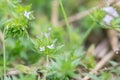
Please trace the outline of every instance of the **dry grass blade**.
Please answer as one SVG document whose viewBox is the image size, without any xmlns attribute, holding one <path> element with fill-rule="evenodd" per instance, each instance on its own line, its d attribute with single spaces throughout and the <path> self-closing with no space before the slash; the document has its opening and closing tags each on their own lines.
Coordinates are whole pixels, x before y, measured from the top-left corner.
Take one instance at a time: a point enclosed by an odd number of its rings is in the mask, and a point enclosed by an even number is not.
<svg viewBox="0 0 120 80">
<path fill-rule="evenodd" d="M 108 30 L 108 35 L 112 49 L 112 51 L 111 51 L 105 56 L 100 60 L 102 61 L 99 61 L 99 62 L 96 66 L 90 73 L 95 73 L 101 69 L 103 67 L 104 67 L 107 62 L 114 57 L 115 54 L 114 51 L 115 50 L 118 48 L 118 42 L 119 44 L 118 38 L 116 34 L 116 31 L 112 30 Z M 89 80 L 90 78 L 86 76 L 83 80 Z"/>
</svg>

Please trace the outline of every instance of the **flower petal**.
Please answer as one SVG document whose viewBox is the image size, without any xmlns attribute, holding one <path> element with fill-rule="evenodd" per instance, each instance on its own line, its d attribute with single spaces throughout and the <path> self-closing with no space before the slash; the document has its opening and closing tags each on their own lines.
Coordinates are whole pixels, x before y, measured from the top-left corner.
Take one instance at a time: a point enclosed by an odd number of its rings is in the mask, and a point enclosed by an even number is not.
<svg viewBox="0 0 120 80">
<path fill-rule="evenodd" d="M 103 19 L 103 20 L 107 25 L 111 25 L 110 24 L 113 19 L 113 17 L 109 15 L 106 15 Z"/>
<path fill-rule="evenodd" d="M 115 17 L 119 17 L 119 16 L 115 8 L 111 7 L 107 7 L 103 8 L 103 10 L 104 11 L 111 15 Z"/>
</svg>

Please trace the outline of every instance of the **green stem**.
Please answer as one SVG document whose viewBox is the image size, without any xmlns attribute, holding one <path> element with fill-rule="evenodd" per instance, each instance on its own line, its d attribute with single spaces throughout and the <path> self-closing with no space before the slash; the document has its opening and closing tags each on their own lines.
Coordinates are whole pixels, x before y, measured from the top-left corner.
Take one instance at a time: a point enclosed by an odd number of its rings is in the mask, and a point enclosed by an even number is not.
<svg viewBox="0 0 120 80">
<path fill-rule="evenodd" d="M 82 45 L 83 44 L 85 40 L 93 29 L 95 25 L 95 23 L 92 24 L 92 25 L 83 36 L 80 41 L 80 45 Z"/>
<path fill-rule="evenodd" d="M 69 27 L 70 27 L 67 17 L 67 15 L 63 6 L 62 1 L 63 0 L 59 0 L 61 9 L 65 20 L 66 26 L 67 24 L 67 30 L 69 38 L 70 40 L 70 31 Z"/>
<path fill-rule="evenodd" d="M 3 34 L 3 62 L 4 74 L 4 78 L 6 75 L 6 57 L 5 48 L 5 44 L 4 33 Z"/>
<path fill-rule="evenodd" d="M 47 53 L 46 58 L 46 65 L 48 68 L 49 64 L 49 57 Z M 44 75 L 43 80 L 46 80 L 47 74 L 47 68 L 46 71 Z"/>
</svg>

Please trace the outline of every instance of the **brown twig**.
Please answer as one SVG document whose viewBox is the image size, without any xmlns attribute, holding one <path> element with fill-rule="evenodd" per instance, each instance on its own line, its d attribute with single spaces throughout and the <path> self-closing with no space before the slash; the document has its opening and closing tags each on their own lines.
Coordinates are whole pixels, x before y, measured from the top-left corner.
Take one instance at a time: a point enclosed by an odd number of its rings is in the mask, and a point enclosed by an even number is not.
<svg viewBox="0 0 120 80">
<path fill-rule="evenodd" d="M 3 43 L 3 34 L 1 30 L 0 31 L 0 39 Z"/>
<path fill-rule="evenodd" d="M 117 34 L 116 31 L 112 30 L 108 30 L 108 35 L 110 42 L 112 50 L 113 51 L 111 51 L 105 56 L 100 60 L 102 61 L 99 61 L 99 62 L 96 66 L 90 73 L 95 73 L 100 70 L 104 65 L 105 67 L 105 65 L 109 60 L 113 58 L 115 54 L 114 52 L 117 48 L 118 50 L 118 42 L 119 44 L 118 38 L 116 34 Z M 89 80 L 90 79 L 87 75 L 83 80 Z"/>
<path fill-rule="evenodd" d="M 118 43 L 119 43 L 117 35 L 117 32 L 114 30 L 107 30 L 107 33 L 110 41 L 109 41 L 111 45 L 112 50 L 115 51 L 118 47 Z"/>
<path fill-rule="evenodd" d="M 18 75 L 20 73 L 17 69 L 13 69 L 8 72 L 7 73 L 8 76 Z"/>
<path fill-rule="evenodd" d="M 106 56 L 101 59 L 101 61 L 99 61 L 99 62 L 93 70 L 92 69 L 90 73 L 94 73 L 93 74 L 98 72 L 110 59 L 114 56 L 114 52 L 112 51 L 110 51 Z M 82 79 L 83 80 L 89 80 L 91 78 L 87 76 Z"/>
<path fill-rule="evenodd" d="M 3 43 L 3 34 L 0 29 L 0 45 Z M 2 49 L 2 46 L 0 46 L 0 50 Z"/>
<path fill-rule="evenodd" d="M 52 23 L 54 26 L 58 26 L 58 13 L 59 1 L 57 0 L 53 0 L 52 3 L 52 11 L 51 15 L 52 13 L 51 18 Z"/>
<path fill-rule="evenodd" d="M 109 46 L 109 43 L 107 39 L 105 39 L 99 43 L 96 47 L 94 53 L 94 55 L 95 57 L 100 59 L 104 57 L 108 51 L 109 49 L 108 44 Z"/>
</svg>

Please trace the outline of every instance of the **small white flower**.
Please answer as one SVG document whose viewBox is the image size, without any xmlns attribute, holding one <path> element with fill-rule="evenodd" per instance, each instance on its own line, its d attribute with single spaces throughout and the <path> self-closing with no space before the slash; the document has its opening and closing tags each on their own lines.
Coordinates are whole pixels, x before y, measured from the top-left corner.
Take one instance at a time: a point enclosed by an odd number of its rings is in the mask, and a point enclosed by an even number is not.
<svg viewBox="0 0 120 80">
<path fill-rule="evenodd" d="M 103 19 L 103 20 L 107 25 L 111 25 L 110 24 L 113 19 L 113 17 L 109 15 L 106 15 Z"/>
<path fill-rule="evenodd" d="M 103 10 L 104 11 L 111 15 L 115 17 L 119 17 L 119 16 L 115 8 L 111 7 L 107 7 L 103 8 Z"/>
<path fill-rule="evenodd" d="M 40 51 L 45 51 L 45 47 L 43 45 L 41 48 L 40 46 Z"/>
<path fill-rule="evenodd" d="M 50 35 L 50 33 L 44 33 L 44 35 L 47 39 Z"/>
<path fill-rule="evenodd" d="M 50 45 L 46 46 L 50 49 L 54 49 L 54 44 L 52 44 Z"/>
<path fill-rule="evenodd" d="M 49 26 L 48 30 L 51 31 L 52 30 Z"/>
<path fill-rule="evenodd" d="M 25 10 L 24 15 L 27 19 L 31 20 L 30 16 L 31 12 L 28 12 L 26 11 Z"/>
</svg>

